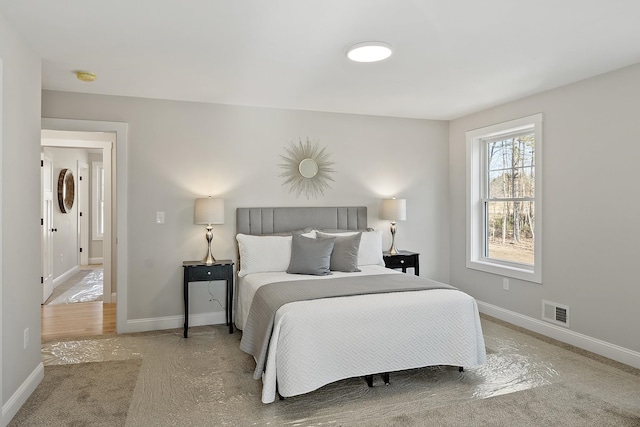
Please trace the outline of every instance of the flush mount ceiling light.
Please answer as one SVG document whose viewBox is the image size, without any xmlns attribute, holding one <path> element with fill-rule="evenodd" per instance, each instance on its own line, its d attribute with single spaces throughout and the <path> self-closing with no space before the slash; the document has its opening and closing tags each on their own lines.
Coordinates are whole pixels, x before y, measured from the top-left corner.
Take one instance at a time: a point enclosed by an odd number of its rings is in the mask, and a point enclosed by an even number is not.
<svg viewBox="0 0 640 427">
<path fill-rule="evenodd" d="M 381 61 L 392 55 L 392 48 L 390 44 L 383 42 L 361 42 L 363 43 L 358 43 L 350 47 L 347 51 L 347 55 L 350 60 L 357 62 L 374 62 Z"/>
<path fill-rule="evenodd" d="M 92 82 L 96 80 L 96 74 L 90 72 L 84 71 L 73 71 L 76 75 L 77 79 L 86 82 Z"/>
</svg>

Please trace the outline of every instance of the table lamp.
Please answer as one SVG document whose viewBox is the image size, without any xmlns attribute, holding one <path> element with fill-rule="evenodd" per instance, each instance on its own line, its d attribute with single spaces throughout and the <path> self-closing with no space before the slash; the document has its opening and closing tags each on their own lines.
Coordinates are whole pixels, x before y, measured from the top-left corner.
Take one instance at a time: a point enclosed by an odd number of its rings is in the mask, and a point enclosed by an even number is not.
<svg viewBox="0 0 640 427">
<path fill-rule="evenodd" d="M 406 220 L 406 199 L 399 199 L 393 198 L 391 199 L 383 199 L 381 207 L 381 218 L 385 220 L 391 220 L 391 225 L 390 229 L 392 238 L 391 246 L 388 252 L 392 255 L 399 254 L 395 244 L 396 222 Z"/>
<path fill-rule="evenodd" d="M 206 265 L 211 265 L 216 261 L 212 254 L 211 243 L 213 237 L 212 228 L 212 224 L 224 224 L 224 199 L 215 199 L 211 197 L 207 198 L 197 198 L 195 202 L 194 223 L 199 225 L 206 224 L 206 238 L 208 246 L 207 254 L 203 261 Z"/>
</svg>

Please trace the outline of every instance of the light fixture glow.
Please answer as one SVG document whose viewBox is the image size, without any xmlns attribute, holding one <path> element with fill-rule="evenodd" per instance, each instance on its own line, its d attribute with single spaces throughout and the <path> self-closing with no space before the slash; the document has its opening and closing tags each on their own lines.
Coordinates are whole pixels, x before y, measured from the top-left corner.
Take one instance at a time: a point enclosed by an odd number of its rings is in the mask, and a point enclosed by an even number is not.
<svg viewBox="0 0 640 427">
<path fill-rule="evenodd" d="M 90 72 L 77 70 L 79 71 L 74 71 L 78 80 L 80 80 L 84 82 L 92 82 L 96 80 L 96 74 Z"/>
<path fill-rule="evenodd" d="M 347 55 L 350 60 L 357 62 L 375 62 L 384 60 L 391 56 L 392 52 L 392 47 L 388 43 L 382 42 L 363 42 L 354 45 L 349 48 L 347 52 Z"/>
</svg>

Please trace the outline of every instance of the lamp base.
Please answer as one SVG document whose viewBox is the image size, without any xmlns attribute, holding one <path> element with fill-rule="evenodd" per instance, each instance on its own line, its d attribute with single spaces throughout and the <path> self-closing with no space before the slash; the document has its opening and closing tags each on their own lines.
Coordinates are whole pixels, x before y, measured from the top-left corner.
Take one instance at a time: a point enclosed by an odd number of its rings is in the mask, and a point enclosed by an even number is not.
<svg viewBox="0 0 640 427">
<path fill-rule="evenodd" d="M 390 230 L 392 238 L 391 245 L 390 249 L 388 251 L 390 255 L 396 255 L 399 253 L 396 247 L 395 242 L 396 226 L 396 222 L 392 220 Z"/>
<path fill-rule="evenodd" d="M 203 263 L 207 265 L 211 265 L 215 263 L 216 261 L 212 254 L 211 246 L 211 242 L 213 237 L 212 228 L 213 227 L 209 224 L 207 227 L 206 239 L 208 243 L 207 255 L 205 257 L 202 261 Z"/>
<path fill-rule="evenodd" d="M 203 264 L 204 264 L 208 266 L 212 265 L 216 262 L 215 258 L 212 257 L 210 253 L 202 260 Z"/>
</svg>

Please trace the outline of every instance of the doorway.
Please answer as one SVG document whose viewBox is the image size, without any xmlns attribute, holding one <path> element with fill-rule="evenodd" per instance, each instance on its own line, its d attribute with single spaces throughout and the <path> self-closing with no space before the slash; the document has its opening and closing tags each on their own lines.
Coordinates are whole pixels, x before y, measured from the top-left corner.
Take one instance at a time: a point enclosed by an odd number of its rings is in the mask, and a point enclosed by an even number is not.
<svg viewBox="0 0 640 427">
<path fill-rule="evenodd" d="M 94 324 L 91 330 L 100 330 L 103 323 L 115 325 L 114 310 L 110 310 L 112 319 L 104 319 L 102 314 L 103 304 L 111 303 L 109 275 L 104 275 L 103 235 L 89 237 L 89 220 L 91 216 L 89 163 L 93 160 L 102 164 L 104 152 L 110 154 L 115 136 L 111 134 L 69 133 L 60 134 L 43 130 L 41 139 L 43 163 L 43 225 L 42 230 L 43 278 L 42 337 L 50 336 L 54 332 L 57 336 L 78 337 L 78 324 L 84 331 L 87 324 Z M 98 301 L 90 312 L 84 307 L 71 307 Z M 86 318 L 88 312 L 97 316 L 94 320 Z M 108 256 L 106 261 L 107 271 L 110 271 L 110 260 Z M 97 255 L 89 258 L 91 250 Z M 46 184 L 53 180 L 53 188 Z M 111 204 L 110 199 L 106 204 L 108 209 Z M 112 237 L 107 234 L 106 241 Z"/>
<path fill-rule="evenodd" d="M 127 323 L 127 264 L 127 194 L 127 133 L 128 127 L 127 123 L 84 120 L 42 118 L 42 125 L 43 134 L 49 132 L 56 135 L 68 144 L 85 147 L 104 148 L 103 158 L 105 174 L 105 203 L 111 203 L 104 211 L 104 230 L 105 238 L 103 242 L 105 294 L 105 302 L 109 299 L 113 301 L 117 301 L 115 330 L 119 333 L 133 332 L 133 327 Z M 89 134 L 92 138 L 81 143 L 73 141 L 78 132 Z M 107 143 L 100 139 L 101 135 L 103 140 L 106 133 L 115 138 Z M 110 285 L 112 289 L 106 289 Z M 117 232 L 123 230 L 122 234 Z"/>
</svg>

